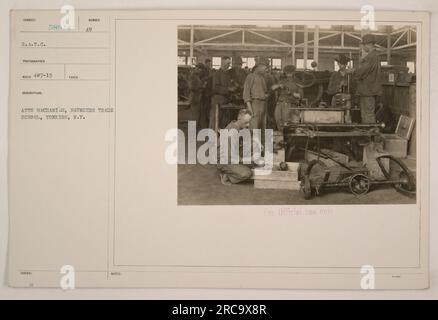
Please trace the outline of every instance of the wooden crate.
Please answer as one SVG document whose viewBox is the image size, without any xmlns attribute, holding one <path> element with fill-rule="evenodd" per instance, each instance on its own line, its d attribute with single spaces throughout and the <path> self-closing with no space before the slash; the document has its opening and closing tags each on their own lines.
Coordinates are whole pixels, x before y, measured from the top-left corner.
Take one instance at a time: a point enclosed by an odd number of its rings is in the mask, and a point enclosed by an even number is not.
<svg viewBox="0 0 438 320">
<path fill-rule="evenodd" d="M 336 111 L 325 109 L 323 110 L 307 110 L 303 111 L 302 116 L 303 122 L 306 123 L 318 123 L 322 124 L 327 123 L 344 123 L 344 111 Z"/>
<path fill-rule="evenodd" d="M 384 142 L 384 147 L 385 151 L 394 156 L 394 157 L 403 158 L 407 156 L 408 152 L 408 140 L 405 139 L 400 137 L 396 134 L 383 134 Z"/>
<path fill-rule="evenodd" d="M 265 189 L 284 190 L 299 191 L 300 189 L 300 182 L 298 181 L 284 181 L 264 180 L 255 180 L 254 183 L 254 187 L 257 189 Z"/>
<path fill-rule="evenodd" d="M 258 189 L 271 189 L 294 190 L 300 190 L 300 183 L 298 180 L 298 171 L 274 171 L 276 170 L 270 172 L 263 169 L 255 169 L 253 171 L 254 187 Z"/>
<path fill-rule="evenodd" d="M 403 115 L 399 117 L 398 124 L 394 134 L 383 134 L 384 146 L 385 151 L 394 156 L 394 157 L 403 158 L 407 157 L 408 153 L 408 146 L 414 127 L 414 119 Z"/>
</svg>

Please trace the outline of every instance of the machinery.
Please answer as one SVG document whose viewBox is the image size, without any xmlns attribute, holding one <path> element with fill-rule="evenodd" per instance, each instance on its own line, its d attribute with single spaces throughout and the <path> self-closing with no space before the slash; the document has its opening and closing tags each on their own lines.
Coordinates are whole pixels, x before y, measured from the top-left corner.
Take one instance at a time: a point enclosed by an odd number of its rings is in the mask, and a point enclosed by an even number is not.
<svg viewBox="0 0 438 320">
<path fill-rule="evenodd" d="M 314 194 L 318 195 L 323 188 L 341 188 L 348 187 L 353 194 L 357 195 L 366 194 L 373 185 L 390 184 L 400 186 L 399 190 L 408 193 L 415 193 L 415 184 L 409 171 L 398 159 L 392 157 L 387 159 L 382 157 L 377 160 L 383 172 L 382 161 L 395 163 L 397 167 L 402 168 L 403 176 L 393 178 L 388 171 L 384 171 L 386 179 L 378 180 L 372 178 L 368 169 L 364 166 L 353 168 L 347 165 L 348 161 L 343 163 L 338 162 L 334 159 L 336 166 L 328 168 L 325 161 L 319 161 L 320 157 L 330 158 L 330 156 L 321 152 L 322 147 L 331 146 L 332 150 L 348 158 L 352 157 L 354 160 L 362 162 L 363 158 L 363 147 L 374 141 L 378 141 L 381 137 L 381 132 L 385 127 L 385 123 L 352 123 L 352 111 L 360 109 L 352 106 L 352 97 L 350 93 L 350 80 L 347 75 L 347 81 L 332 98 L 328 105 L 319 103 L 315 108 L 304 104 L 291 108 L 291 111 L 299 113 L 299 122 L 289 121 L 284 127 L 283 132 L 286 143 L 286 161 L 299 161 L 308 166 L 302 177 L 302 189 L 306 199 Z M 315 84 L 314 73 L 306 71 L 296 74 L 296 81 L 305 86 Z M 309 153 L 317 154 L 317 161 L 314 156 L 310 157 Z"/>
<path fill-rule="evenodd" d="M 330 107 L 321 106 L 317 107 L 299 106 L 291 109 L 300 112 L 300 119 L 299 123 L 287 122 L 283 132 L 288 150 L 287 154 L 289 159 L 292 153 L 300 149 L 304 151 L 304 171 L 301 175 L 301 188 L 305 199 L 310 199 L 314 196 L 320 195 L 323 191 L 346 189 L 356 196 L 361 196 L 366 194 L 373 188 L 384 185 L 391 185 L 399 192 L 408 196 L 415 196 L 416 192 L 415 178 L 413 174 L 401 160 L 390 155 L 382 155 L 375 158 L 384 178 L 374 178 L 374 174 L 363 164 L 355 167 L 349 166 L 346 162 L 342 162 L 321 151 L 321 145 L 325 143 L 325 138 L 331 138 L 338 141 L 338 145 L 361 145 L 352 141 L 362 141 L 363 147 L 373 140 L 378 141 L 381 136 L 380 131 L 385 128 L 385 123 L 367 124 L 352 123 L 351 111 L 356 109 L 352 108 L 351 95 L 344 90 L 333 96 Z M 302 74 L 301 82 L 310 81 L 308 74 Z M 323 159 L 329 159 L 336 164 L 329 167 Z M 305 141 L 305 148 L 298 148 L 299 141 Z M 312 160 L 308 161 L 308 153 L 316 154 Z"/>
<path fill-rule="evenodd" d="M 346 123 L 350 123 L 352 122 L 351 115 L 351 106 L 352 108 L 351 101 L 351 95 L 348 93 L 339 93 L 335 95 L 334 94 L 332 101 L 332 106 L 336 108 L 341 108 L 345 110 L 344 121 Z"/>
<path fill-rule="evenodd" d="M 396 190 L 405 195 L 410 196 L 415 196 L 416 192 L 416 185 L 414 176 L 402 161 L 390 155 L 386 155 L 375 158 L 385 177 L 384 179 L 374 179 L 370 177 L 368 171 L 365 167 L 353 168 L 339 162 L 332 158 L 331 159 L 340 165 L 328 169 L 322 161 L 314 160 L 309 163 L 302 178 L 301 187 L 305 199 L 311 199 L 314 195 L 317 196 L 321 194 L 322 190 L 347 188 L 353 195 L 360 196 L 367 194 L 371 188 L 380 185 L 392 185 Z M 385 166 L 383 162 L 385 159 L 389 160 L 389 171 Z M 330 157 L 325 154 L 320 154 L 324 157 Z"/>
</svg>

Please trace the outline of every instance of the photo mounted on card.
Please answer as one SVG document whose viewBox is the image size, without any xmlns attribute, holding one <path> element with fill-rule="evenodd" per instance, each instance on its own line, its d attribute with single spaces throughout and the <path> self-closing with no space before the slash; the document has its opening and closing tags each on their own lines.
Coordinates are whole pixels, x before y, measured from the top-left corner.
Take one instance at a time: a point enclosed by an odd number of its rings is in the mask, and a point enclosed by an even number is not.
<svg viewBox="0 0 438 320">
<path fill-rule="evenodd" d="M 12 10 L 9 117 L 9 206 L 10 210 L 9 285 L 16 287 L 58 287 L 64 290 L 86 287 L 277 288 L 320 289 L 420 289 L 428 287 L 429 166 L 429 93 L 430 18 L 427 12 L 376 11 L 369 5 L 354 11 L 209 11 L 87 10 L 66 6 L 55 10 Z"/>
</svg>

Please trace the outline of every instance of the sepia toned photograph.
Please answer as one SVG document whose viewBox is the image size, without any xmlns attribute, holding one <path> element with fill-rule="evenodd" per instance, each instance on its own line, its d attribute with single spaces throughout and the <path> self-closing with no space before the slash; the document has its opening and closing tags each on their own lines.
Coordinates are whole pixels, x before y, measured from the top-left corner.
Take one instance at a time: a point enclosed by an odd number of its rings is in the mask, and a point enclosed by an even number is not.
<svg viewBox="0 0 438 320">
<path fill-rule="evenodd" d="M 8 234 L 5 284 L 11 288 L 54 288 L 64 296 L 66 290 L 93 288 L 127 288 L 214 289 L 261 289 L 358 290 L 358 297 L 376 297 L 372 290 L 389 291 L 429 288 L 429 213 L 432 208 L 429 196 L 433 184 L 429 142 L 433 142 L 430 100 L 429 74 L 434 75 L 430 59 L 430 13 L 417 11 L 385 11 L 365 5 L 347 11 L 307 10 L 84 10 L 69 5 L 60 10 L 10 10 L 9 69 L 8 140 Z M 187 314 L 182 304 L 171 315 Z"/>
<path fill-rule="evenodd" d="M 399 24 L 367 26 L 359 24 L 331 25 L 295 24 L 290 20 L 290 24 L 222 25 L 178 25 L 178 126 L 180 133 L 179 147 L 184 151 L 196 145 L 196 162 L 189 160 L 187 154 L 179 154 L 178 177 L 178 205 L 263 205 L 296 204 L 416 204 L 417 149 L 416 144 L 417 93 L 416 76 L 416 26 Z M 219 159 L 221 145 L 242 150 L 242 133 L 235 139 L 220 139 L 228 130 L 261 132 L 260 155 L 247 162 L 239 161 L 224 163 Z M 216 159 L 211 156 L 208 163 L 199 159 L 206 149 L 210 157 L 214 148 L 218 150 Z M 266 172 L 268 150 L 272 152 L 271 165 Z"/>
</svg>

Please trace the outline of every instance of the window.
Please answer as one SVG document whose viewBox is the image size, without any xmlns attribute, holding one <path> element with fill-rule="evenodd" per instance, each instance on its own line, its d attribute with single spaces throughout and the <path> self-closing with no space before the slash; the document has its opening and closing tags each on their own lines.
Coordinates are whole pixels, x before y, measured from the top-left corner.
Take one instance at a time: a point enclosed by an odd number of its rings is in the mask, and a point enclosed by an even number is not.
<svg viewBox="0 0 438 320">
<path fill-rule="evenodd" d="M 282 62 L 280 58 L 272 58 L 271 61 L 271 65 L 272 69 L 276 68 L 281 70 L 282 68 Z"/>
<path fill-rule="evenodd" d="M 178 56 L 178 60 L 176 61 L 178 61 L 178 65 L 186 65 L 187 63 L 187 57 L 183 56 Z"/>
<path fill-rule="evenodd" d="M 387 66 L 388 64 L 388 62 L 386 61 L 381 61 L 381 66 Z"/>
<path fill-rule="evenodd" d="M 313 59 L 309 59 L 307 60 L 307 64 L 306 68 L 304 68 L 304 59 L 297 59 L 296 62 L 296 68 L 298 69 L 312 69 L 311 65 L 314 60 Z"/>
<path fill-rule="evenodd" d="M 197 57 L 192 57 L 192 58 L 184 56 L 178 56 L 178 65 L 196 65 L 197 61 Z"/>
<path fill-rule="evenodd" d="M 221 67 L 222 61 L 222 57 L 213 57 L 212 60 L 212 68 L 215 69 L 220 69 Z M 232 66 L 232 61 L 233 61 L 232 57 L 230 57 L 230 62 Z"/>
<path fill-rule="evenodd" d="M 410 74 L 411 73 L 415 73 L 416 72 L 415 69 L 416 68 L 415 61 L 408 61 L 406 64 L 406 65 L 409 69 Z"/>
<path fill-rule="evenodd" d="M 242 66 L 243 68 L 248 67 L 250 69 L 254 67 L 255 65 L 255 58 L 253 57 L 242 57 L 242 62 L 243 62 Z"/>
<path fill-rule="evenodd" d="M 334 71 L 338 71 L 339 70 L 339 66 L 337 62 L 335 60 L 334 63 Z M 347 68 L 353 68 L 353 61 L 349 61 L 347 65 Z"/>
<path fill-rule="evenodd" d="M 191 57 L 193 58 L 188 57 L 188 65 L 189 63 L 193 66 L 195 66 L 197 63 L 197 57 Z"/>
<path fill-rule="evenodd" d="M 219 69 L 221 66 L 221 57 L 212 57 L 212 68 L 217 69 Z"/>
</svg>

